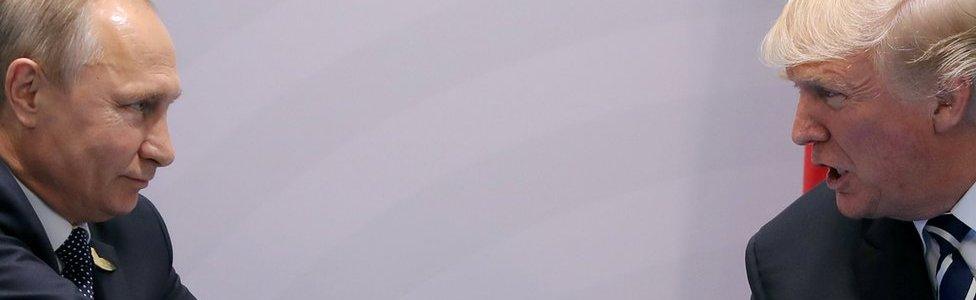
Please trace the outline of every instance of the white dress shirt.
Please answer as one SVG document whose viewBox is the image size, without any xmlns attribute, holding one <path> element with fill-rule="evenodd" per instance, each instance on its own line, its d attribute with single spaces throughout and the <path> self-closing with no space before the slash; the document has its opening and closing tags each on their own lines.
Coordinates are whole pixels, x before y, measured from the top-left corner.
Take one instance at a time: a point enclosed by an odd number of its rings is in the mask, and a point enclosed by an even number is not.
<svg viewBox="0 0 976 300">
<path fill-rule="evenodd" d="M 964 195 L 950 211 L 951 214 L 971 228 L 976 224 L 976 184 L 974 184 Z M 976 269 L 973 268 L 976 257 L 976 231 L 970 230 L 968 234 L 960 241 L 959 251 L 965 261 L 973 274 L 976 274 Z M 925 254 L 925 259 L 931 282 L 936 286 L 937 269 L 939 255 L 938 251 L 932 251 Z M 929 237 L 929 233 L 924 231 L 924 227 L 928 220 L 913 221 L 923 243 L 923 251 L 929 249 L 935 242 Z"/>
<path fill-rule="evenodd" d="M 67 239 L 70 235 L 73 229 L 79 227 L 83 228 L 88 231 L 88 223 L 83 223 L 78 226 L 73 226 L 63 217 L 55 212 L 43 201 L 35 194 L 25 186 L 15 177 L 18 184 L 24 193 L 38 218 L 48 238 L 53 250 L 57 250 Z M 59 269 L 62 262 L 59 261 Z M 90 230 L 89 232 L 89 242 L 90 240 Z"/>
</svg>

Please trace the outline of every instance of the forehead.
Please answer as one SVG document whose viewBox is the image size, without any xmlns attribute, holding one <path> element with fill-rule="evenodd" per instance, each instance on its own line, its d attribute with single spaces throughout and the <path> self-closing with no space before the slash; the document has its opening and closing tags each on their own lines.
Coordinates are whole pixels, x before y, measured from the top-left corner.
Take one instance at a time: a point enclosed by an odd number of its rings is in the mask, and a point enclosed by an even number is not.
<svg viewBox="0 0 976 300">
<path fill-rule="evenodd" d="M 785 73 L 787 79 L 797 83 L 811 83 L 841 85 L 852 86 L 861 86 L 879 77 L 874 64 L 869 55 L 865 54 L 861 54 L 842 59 L 806 63 L 786 68 Z"/>
<path fill-rule="evenodd" d="M 119 60 L 125 58 L 141 62 L 141 60 L 154 60 L 158 63 L 163 63 L 171 66 L 175 64 L 174 49 L 171 39 L 167 30 L 151 7 L 139 1 L 117 0 L 108 0 L 92 3 L 92 21 L 93 33 L 99 42 L 103 57 Z"/>
<path fill-rule="evenodd" d="M 117 0 L 105 0 L 92 3 L 92 31 L 99 44 L 100 56 L 86 68 L 104 75 L 104 80 L 116 79 L 116 84 L 122 85 L 119 89 L 126 93 L 148 93 L 178 96 L 179 90 L 179 82 L 176 70 L 174 48 L 168 32 L 152 8 L 141 1 Z"/>
</svg>

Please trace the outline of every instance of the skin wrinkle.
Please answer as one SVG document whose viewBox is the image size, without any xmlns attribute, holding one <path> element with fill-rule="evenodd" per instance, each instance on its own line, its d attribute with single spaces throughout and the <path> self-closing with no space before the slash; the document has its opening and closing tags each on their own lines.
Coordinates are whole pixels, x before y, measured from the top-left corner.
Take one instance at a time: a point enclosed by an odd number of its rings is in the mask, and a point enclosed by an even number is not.
<svg viewBox="0 0 976 300">
<path fill-rule="evenodd" d="M 8 106 L 3 123 L 3 134 L 13 138 L 0 140 L 0 148 L 14 173 L 35 193 L 72 224 L 103 221 L 129 212 L 135 206 L 138 191 L 147 183 L 139 183 L 153 177 L 157 168 L 167 166 L 174 158 L 166 121 L 167 107 L 180 95 L 179 80 L 176 70 L 173 47 L 167 31 L 152 9 L 144 3 L 125 0 L 105 0 L 92 3 L 92 27 L 102 49 L 102 58 L 84 66 L 79 72 L 74 84 L 67 88 L 38 84 L 39 88 L 33 97 L 36 108 L 32 111 L 21 106 L 28 98 L 21 98 Z M 22 123 L 14 114 L 21 116 L 31 123 Z"/>
<path fill-rule="evenodd" d="M 927 217 L 951 207 L 955 203 L 936 199 L 958 199 L 967 187 L 953 182 L 968 176 L 958 176 L 958 167 L 937 157 L 956 157 L 950 144 L 955 144 L 957 132 L 937 133 L 934 129 L 934 115 L 938 103 L 934 97 L 904 100 L 894 96 L 876 71 L 869 56 L 865 54 L 845 60 L 813 63 L 787 68 L 787 75 L 800 87 L 800 100 L 794 125 L 794 141 L 799 144 L 813 143 L 813 161 L 848 171 L 848 185 L 839 187 L 837 191 L 838 208 L 848 217 L 871 217 L 888 216 L 903 219 L 915 219 L 921 216 Z M 835 108 L 806 85 L 808 80 L 837 81 L 838 85 L 857 86 L 856 91 L 850 94 Z"/>
<path fill-rule="evenodd" d="M 849 86 L 848 90 L 853 99 L 872 99 L 876 98 L 881 95 L 881 91 L 879 91 L 877 86 L 871 85 L 871 78 L 867 77 L 861 78 L 854 78 L 848 79 L 852 82 Z"/>
<path fill-rule="evenodd" d="M 976 0 L 939 0 L 927 1 L 905 0 L 790 0 L 780 16 L 764 38 L 762 46 L 763 58 L 767 64 L 784 68 L 782 74 L 796 84 L 800 94 L 792 132 L 794 143 L 812 145 L 814 162 L 834 168 L 830 178 L 836 191 L 838 208 L 846 216 L 853 218 L 889 217 L 902 220 L 926 219 L 950 210 L 976 180 L 976 147 L 972 147 L 976 136 L 976 88 L 973 84 L 976 68 Z"/>
</svg>

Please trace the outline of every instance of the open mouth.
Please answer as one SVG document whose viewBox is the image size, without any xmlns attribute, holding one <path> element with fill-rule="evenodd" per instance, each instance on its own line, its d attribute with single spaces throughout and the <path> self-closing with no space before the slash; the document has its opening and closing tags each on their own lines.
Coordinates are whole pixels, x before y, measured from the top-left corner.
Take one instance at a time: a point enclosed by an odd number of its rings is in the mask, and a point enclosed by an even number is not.
<svg viewBox="0 0 976 300">
<path fill-rule="evenodd" d="M 850 171 L 842 171 L 832 167 L 828 167 L 828 172 L 827 176 L 832 179 L 838 179 L 844 175 L 845 175 Z"/>
<path fill-rule="evenodd" d="M 849 170 L 839 169 L 832 167 L 828 166 L 827 179 L 827 183 L 829 188 L 836 190 L 844 180 L 850 172 Z"/>
</svg>

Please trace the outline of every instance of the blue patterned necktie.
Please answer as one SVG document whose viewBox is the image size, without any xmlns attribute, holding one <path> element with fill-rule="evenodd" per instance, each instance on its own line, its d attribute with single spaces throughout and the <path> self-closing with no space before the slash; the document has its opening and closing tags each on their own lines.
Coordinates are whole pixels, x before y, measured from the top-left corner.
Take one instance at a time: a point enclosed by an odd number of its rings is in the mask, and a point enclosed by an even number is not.
<svg viewBox="0 0 976 300">
<path fill-rule="evenodd" d="M 925 229 L 933 240 L 938 244 L 939 252 L 936 277 L 939 300 L 955 300 L 972 299 L 976 293 L 976 288 L 972 288 L 974 284 L 972 271 L 960 253 L 959 248 L 960 243 L 972 229 L 951 214 L 946 214 L 930 219 L 926 224 Z"/>
<path fill-rule="evenodd" d="M 80 293 L 92 300 L 94 295 L 93 286 L 94 279 L 92 266 L 93 262 L 87 230 L 79 227 L 72 230 L 71 234 L 68 238 L 55 252 L 62 266 L 61 275 L 72 282 L 77 286 Z"/>
</svg>

